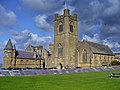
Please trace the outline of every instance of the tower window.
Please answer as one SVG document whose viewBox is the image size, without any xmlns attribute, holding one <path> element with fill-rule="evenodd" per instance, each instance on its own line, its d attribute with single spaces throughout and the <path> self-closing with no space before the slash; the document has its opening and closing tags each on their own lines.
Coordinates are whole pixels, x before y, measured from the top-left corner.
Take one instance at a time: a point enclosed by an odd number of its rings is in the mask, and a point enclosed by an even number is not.
<svg viewBox="0 0 120 90">
<path fill-rule="evenodd" d="M 59 32 L 62 32 L 63 30 L 63 26 L 62 22 L 60 22 L 59 27 Z"/>
<path fill-rule="evenodd" d="M 70 25 L 70 32 L 73 32 L 73 25 Z"/>
<path fill-rule="evenodd" d="M 58 57 L 59 57 L 63 56 L 63 48 L 61 44 L 59 44 L 58 47 Z"/>
<path fill-rule="evenodd" d="M 10 55 L 11 57 L 11 52 L 5 52 L 5 56 L 9 57 Z"/>
</svg>

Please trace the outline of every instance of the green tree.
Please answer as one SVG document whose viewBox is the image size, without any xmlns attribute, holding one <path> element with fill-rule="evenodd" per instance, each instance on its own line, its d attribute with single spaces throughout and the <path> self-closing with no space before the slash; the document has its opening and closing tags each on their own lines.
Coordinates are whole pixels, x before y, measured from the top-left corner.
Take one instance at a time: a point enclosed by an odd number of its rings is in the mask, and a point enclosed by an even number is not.
<svg viewBox="0 0 120 90">
<path fill-rule="evenodd" d="M 120 65 L 120 62 L 115 60 L 111 62 L 112 67 L 113 66 L 116 65 Z"/>
</svg>

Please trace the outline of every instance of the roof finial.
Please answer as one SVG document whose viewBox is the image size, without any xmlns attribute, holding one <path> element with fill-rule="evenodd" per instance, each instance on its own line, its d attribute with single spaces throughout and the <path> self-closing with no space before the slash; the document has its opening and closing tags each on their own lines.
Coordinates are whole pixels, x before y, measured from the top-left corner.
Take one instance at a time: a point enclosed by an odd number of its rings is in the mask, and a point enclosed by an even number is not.
<svg viewBox="0 0 120 90">
<path fill-rule="evenodd" d="M 66 0 L 65 1 L 65 9 L 68 9 L 67 2 Z"/>
</svg>

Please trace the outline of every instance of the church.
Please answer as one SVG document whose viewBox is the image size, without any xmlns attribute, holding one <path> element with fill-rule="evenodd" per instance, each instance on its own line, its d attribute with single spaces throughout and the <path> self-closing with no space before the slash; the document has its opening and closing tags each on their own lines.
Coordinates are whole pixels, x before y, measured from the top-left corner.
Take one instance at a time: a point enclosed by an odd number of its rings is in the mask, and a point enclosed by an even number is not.
<svg viewBox="0 0 120 90">
<path fill-rule="evenodd" d="M 50 65 L 51 65 L 55 67 L 60 69 L 65 68 L 85 67 L 99 67 L 106 66 L 110 65 L 111 61 L 113 61 L 115 56 L 109 47 L 105 45 L 100 44 L 87 41 L 84 40 L 81 42 L 78 41 L 78 25 L 77 14 L 71 15 L 70 14 L 70 10 L 68 9 L 64 9 L 64 14 L 60 16 L 57 14 L 54 15 L 54 44 L 50 44 L 51 61 Z"/>
<path fill-rule="evenodd" d="M 115 56 L 111 50 L 108 46 L 92 42 L 83 40 L 84 41 L 79 41 L 78 38 L 78 18 L 77 14 L 71 15 L 69 9 L 64 9 L 64 14 L 62 15 L 55 14 L 54 17 L 54 44 L 50 44 L 49 47 L 49 51 L 48 51 L 41 46 L 34 46 L 30 45 L 23 51 L 16 50 L 16 49 L 12 44 L 10 38 L 5 48 L 4 49 L 4 68 L 10 68 L 8 67 L 19 68 L 54 68 L 58 69 L 73 68 L 79 67 L 83 68 L 94 67 L 98 67 L 109 66 L 111 62 L 111 61 L 115 60 Z"/>
</svg>

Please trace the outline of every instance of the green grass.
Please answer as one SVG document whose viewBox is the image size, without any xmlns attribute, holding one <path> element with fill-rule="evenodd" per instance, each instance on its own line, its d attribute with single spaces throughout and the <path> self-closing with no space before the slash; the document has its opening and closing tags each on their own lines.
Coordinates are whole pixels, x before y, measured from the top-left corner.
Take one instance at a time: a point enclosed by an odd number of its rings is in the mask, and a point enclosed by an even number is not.
<svg viewBox="0 0 120 90">
<path fill-rule="evenodd" d="M 115 78 L 113 79 L 108 78 L 108 76 L 109 76 L 111 72 L 120 72 L 120 71 L 116 70 L 118 71 L 112 71 L 96 72 L 86 72 L 82 73 L 68 74 L 51 75 L 47 75 L 33 76 L 27 76 L 11 77 L 0 77 L 0 90 L 120 90 L 120 79 Z"/>
</svg>

